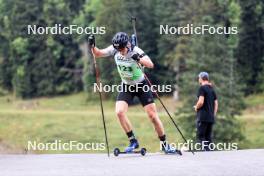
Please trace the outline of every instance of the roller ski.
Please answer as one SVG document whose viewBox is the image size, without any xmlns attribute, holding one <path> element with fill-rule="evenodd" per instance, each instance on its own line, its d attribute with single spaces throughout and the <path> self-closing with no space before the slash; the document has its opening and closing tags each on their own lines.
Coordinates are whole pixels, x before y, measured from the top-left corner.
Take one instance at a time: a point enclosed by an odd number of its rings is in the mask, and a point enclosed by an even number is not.
<svg viewBox="0 0 264 176">
<path fill-rule="evenodd" d="M 146 153 L 146 148 L 141 148 L 139 151 L 139 145 L 137 140 L 136 139 L 132 139 L 134 140 L 131 140 L 129 146 L 127 148 L 126 147 L 124 151 L 120 151 L 120 149 L 119 148 L 115 148 L 114 151 L 114 155 L 117 156 L 120 154 L 141 154 L 143 157 Z"/>
</svg>

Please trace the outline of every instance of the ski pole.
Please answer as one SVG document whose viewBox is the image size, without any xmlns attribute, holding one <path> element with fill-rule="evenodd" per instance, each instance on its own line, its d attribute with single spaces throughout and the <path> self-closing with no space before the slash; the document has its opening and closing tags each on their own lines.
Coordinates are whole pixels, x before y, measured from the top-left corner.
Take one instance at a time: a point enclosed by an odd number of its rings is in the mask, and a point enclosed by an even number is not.
<svg viewBox="0 0 264 176">
<path fill-rule="evenodd" d="M 188 143 L 186 139 L 176 123 L 169 112 L 165 105 L 161 99 L 157 92 L 157 90 L 154 90 L 154 92 L 159 101 L 165 110 L 170 119 L 176 128 L 177 130 L 180 134 L 182 138 L 185 142 L 186 143 Z M 136 17 L 132 16 L 131 15 L 131 19 L 133 27 L 134 33 L 136 37 L 137 41 L 137 45 L 138 45 L 138 41 L 136 33 Z M 137 61 L 138 66 L 142 71 L 144 75 L 144 76 L 147 81 L 149 85 L 149 86 L 153 87 L 152 83 L 151 82 L 148 78 L 146 74 L 145 74 L 141 65 Z M 190 146 L 189 149 L 192 153 L 193 154 L 195 153 L 191 150 Z"/>
<path fill-rule="evenodd" d="M 98 90 L 100 101 L 101 112 L 103 124 L 104 130 L 105 139 L 107 150 L 107 154 L 109 158 L 110 156 L 109 147 L 107 133 L 106 125 L 105 121 L 104 110 L 102 100 L 102 94 L 100 90 L 98 88 Z M 88 44 L 88 48 L 91 52 L 91 53 L 93 60 L 94 67 L 95 71 L 96 81 L 97 87 L 101 85 L 100 74 L 99 69 L 97 65 L 95 57 L 93 51 L 91 47 L 94 47 L 89 45 L 89 41 Z"/>
</svg>

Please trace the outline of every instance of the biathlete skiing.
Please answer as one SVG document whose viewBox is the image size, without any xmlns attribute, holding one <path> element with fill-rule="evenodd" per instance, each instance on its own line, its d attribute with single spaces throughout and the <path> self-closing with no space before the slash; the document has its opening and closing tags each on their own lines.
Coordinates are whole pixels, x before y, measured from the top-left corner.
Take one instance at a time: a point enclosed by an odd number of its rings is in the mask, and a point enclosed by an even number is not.
<svg viewBox="0 0 264 176">
<path fill-rule="evenodd" d="M 95 58 L 99 58 L 113 56 L 120 76 L 122 81 L 122 89 L 119 93 L 116 100 L 116 114 L 122 127 L 126 134 L 129 140 L 129 146 L 125 148 L 125 152 L 129 153 L 134 151 L 135 149 L 139 148 L 139 143 L 133 131 L 133 128 L 127 116 L 128 108 L 134 97 L 137 96 L 149 118 L 153 124 L 158 137 L 161 142 L 162 150 L 166 153 L 177 153 L 180 151 L 168 145 L 163 125 L 157 113 L 156 105 L 155 105 L 153 96 L 150 87 L 146 89 L 142 87 L 149 86 L 145 79 L 144 74 L 138 63 L 143 66 L 149 68 L 153 68 L 154 65 L 149 56 L 145 54 L 143 50 L 138 47 L 131 44 L 129 36 L 124 32 L 119 32 L 114 35 L 112 41 L 112 45 L 111 45 L 104 49 L 100 49 L 95 46 L 95 37 L 92 35 L 89 36 L 88 41 L 90 45 Z"/>
</svg>

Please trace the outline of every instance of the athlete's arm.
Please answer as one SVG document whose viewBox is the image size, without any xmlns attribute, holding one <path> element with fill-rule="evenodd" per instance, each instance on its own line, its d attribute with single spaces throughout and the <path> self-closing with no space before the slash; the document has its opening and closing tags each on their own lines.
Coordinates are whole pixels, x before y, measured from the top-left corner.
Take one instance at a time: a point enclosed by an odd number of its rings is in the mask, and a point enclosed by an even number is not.
<svg viewBox="0 0 264 176">
<path fill-rule="evenodd" d="M 93 47 L 92 50 L 93 53 L 96 58 L 99 58 L 104 56 L 105 54 L 102 50 L 96 47 Z"/>
<path fill-rule="evenodd" d="M 110 45 L 110 46 L 104 49 L 100 49 L 96 47 L 96 46 L 92 48 L 93 53 L 96 58 L 106 57 L 111 56 L 114 51 L 114 49 L 112 45 Z"/>
<path fill-rule="evenodd" d="M 217 98 L 214 102 L 214 115 L 216 118 L 216 115 L 218 111 L 218 101 Z"/>
<path fill-rule="evenodd" d="M 153 68 L 154 66 L 154 65 L 150 58 L 146 55 L 144 56 L 143 57 L 139 59 L 139 63 L 148 68 Z"/>
<path fill-rule="evenodd" d="M 90 35 L 88 38 L 88 43 L 91 48 L 91 49 L 93 53 L 96 58 L 105 57 L 113 55 L 115 50 L 111 44 L 109 47 L 108 47 L 104 49 L 100 49 L 95 46 L 95 37 L 94 35 Z"/>
<path fill-rule="evenodd" d="M 204 96 L 199 96 L 199 98 L 195 106 L 195 111 L 196 111 L 202 107 L 204 103 Z"/>
<path fill-rule="evenodd" d="M 216 91 L 213 91 L 214 101 L 214 114 L 215 118 L 218 111 L 218 103 L 217 96 L 215 92 Z"/>
<path fill-rule="evenodd" d="M 150 57 L 146 55 L 143 50 L 136 46 L 135 45 L 134 50 L 137 54 L 136 53 L 133 57 L 132 55 L 132 58 L 137 61 L 144 66 L 148 68 L 153 68 L 154 66 L 154 65 L 150 58 L 148 58 Z"/>
</svg>

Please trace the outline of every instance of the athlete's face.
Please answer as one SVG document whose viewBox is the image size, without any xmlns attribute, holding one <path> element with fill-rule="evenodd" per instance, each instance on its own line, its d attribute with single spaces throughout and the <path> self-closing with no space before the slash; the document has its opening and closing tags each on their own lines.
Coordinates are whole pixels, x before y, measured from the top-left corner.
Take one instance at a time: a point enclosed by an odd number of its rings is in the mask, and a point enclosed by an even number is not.
<svg viewBox="0 0 264 176">
<path fill-rule="evenodd" d="M 203 80 L 199 77 L 198 81 L 201 86 Z"/>
<path fill-rule="evenodd" d="M 123 55 L 125 55 L 127 52 L 127 48 L 125 47 L 123 48 L 119 48 L 118 51 Z"/>
</svg>

